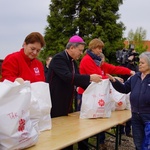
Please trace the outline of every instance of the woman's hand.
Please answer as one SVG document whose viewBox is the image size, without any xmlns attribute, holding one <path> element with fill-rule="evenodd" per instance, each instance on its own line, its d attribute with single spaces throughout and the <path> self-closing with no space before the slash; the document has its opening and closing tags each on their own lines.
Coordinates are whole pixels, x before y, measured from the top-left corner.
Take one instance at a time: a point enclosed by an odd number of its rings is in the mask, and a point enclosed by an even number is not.
<svg viewBox="0 0 150 150">
<path fill-rule="evenodd" d="M 115 79 L 119 80 L 122 84 L 124 81 L 125 80 L 119 77 L 115 77 Z"/>
<path fill-rule="evenodd" d="M 91 75 L 90 76 L 90 81 L 96 82 L 97 83 L 101 81 L 102 81 L 102 76 L 97 74 L 93 74 Z"/>
<path fill-rule="evenodd" d="M 21 84 L 25 83 L 23 82 L 25 81 L 21 78 L 17 78 L 14 80 Z"/>
<path fill-rule="evenodd" d="M 112 75 L 108 74 L 106 74 L 110 81 L 115 82 L 116 80 Z"/>
<path fill-rule="evenodd" d="M 131 76 L 135 74 L 135 73 L 136 72 L 131 70 L 130 75 L 131 73 Z"/>
<path fill-rule="evenodd" d="M 122 83 L 125 81 L 121 78 L 119 77 L 113 77 L 112 75 L 108 74 L 106 74 L 110 81 L 115 82 L 116 82 L 116 79 Z"/>
</svg>

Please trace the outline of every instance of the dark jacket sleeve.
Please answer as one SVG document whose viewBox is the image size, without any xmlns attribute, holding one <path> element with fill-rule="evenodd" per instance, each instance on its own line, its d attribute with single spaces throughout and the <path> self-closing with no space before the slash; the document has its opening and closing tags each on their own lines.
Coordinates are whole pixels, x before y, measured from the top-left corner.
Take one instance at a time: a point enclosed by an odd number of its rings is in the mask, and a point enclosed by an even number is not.
<svg viewBox="0 0 150 150">
<path fill-rule="evenodd" d="M 124 83 L 122 83 L 116 79 L 116 81 L 115 82 L 111 82 L 113 87 L 118 91 L 118 92 L 127 94 L 128 93 L 131 91 L 131 87 L 130 84 L 131 86 L 130 81 L 131 83 L 130 79 L 128 80 Z"/>
</svg>

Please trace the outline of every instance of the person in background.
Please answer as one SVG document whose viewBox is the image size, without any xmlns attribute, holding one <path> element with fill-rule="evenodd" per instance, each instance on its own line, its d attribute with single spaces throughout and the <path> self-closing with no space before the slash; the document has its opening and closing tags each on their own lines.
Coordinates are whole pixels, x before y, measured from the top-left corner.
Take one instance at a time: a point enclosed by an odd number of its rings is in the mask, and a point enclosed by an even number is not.
<svg viewBox="0 0 150 150">
<path fill-rule="evenodd" d="M 150 52 L 143 52 L 143 53 L 139 55 L 139 72 L 138 72 L 127 80 L 123 84 L 117 80 L 117 79 L 112 76 L 108 74 L 108 76 L 114 88 L 118 91 L 122 93 L 127 93 L 131 92 L 130 96 L 131 110 L 132 114 L 131 121 L 133 137 L 134 142 L 136 149 L 137 150 L 142 150 L 142 145 L 144 141 L 145 135 L 146 137 L 145 133 L 144 128 L 145 130 L 145 123 L 150 122 Z"/>
<path fill-rule="evenodd" d="M 121 66 L 124 66 L 136 72 L 138 72 L 138 60 L 139 62 L 138 54 L 134 48 L 130 48 L 130 53 L 129 57 L 127 57 L 126 63 Z M 120 126 L 120 128 L 121 134 L 125 135 L 124 134 L 129 137 L 132 137 L 131 130 L 131 120 L 129 120 L 127 121 L 125 126 L 123 125 Z M 122 75 L 120 76 L 125 82 L 130 76 L 128 75 Z"/>
<path fill-rule="evenodd" d="M 86 54 L 82 59 L 79 66 L 79 70 L 81 74 L 87 74 L 89 75 L 94 73 L 98 74 L 102 76 L 102 79 L 106 79 L 108 78 L 106 74 L 106 73 L 115 74 L 126 74 L 131 75 L 135 72 L 127 68 L 118 66 L 115 66 L 106 62 L 105 61 L 105 57 L 102 53 L 102 48 L 104 47 L 104 43 L 100 39 L 94 38 L 96 39 L 91 40 L 89 44 L 88 49 L 86 52 Z M 99 135 L 99 144 L 100 150 L 107 150 L 107 148 L 104 141 L 105 141 L 105 132 L 101 132 Z M 80 86 L 77 91 L 78 92 L 77 99 L 77 111 L 79 111 L 81 106 L 82 100 L 82 95 L 84 91 Z M 79 149 L 84 149 L 86 150 L 86 146 L 84 146 L 83 142 L 79 142 Z"/>
<path fill-rule="evenodd" d="M 45 79 L 47 77 L 49 65 L 52 59 L 52 56 L 50 54 L 46 59 L 46 61 L 44 67 Z"/>
<path fill-rule="evenodd" d="M 66 116 L 73 111 L 72 105 L 75 91 L 77 86 L 79 86 L 85 89 L 87 88 L 91 81 L 96 82 L 100 82 L 101 80 L 101 76 L 96 74 L 87 75 L 80 75 L 78 69 L 77 64 L 75 60 L 79 59 L 83 52 L 85 45 L 85 43 L 81 37 L 77 35 L 73 35 L 69 40 L 66 46 L 65 50 L 55 55 L 51 61 L 50 65 L 49 66 L 47 80 L 46 80 L 49 84 L 52 104 L 51 115 L 52 118 L 62 116 Z M 68 150 L 73 149 L 73 145 L 69 147 L 64 148 Z"/>
<path fill-rule="evenodd" d="M 44 47 L 45 43 L 43 36 L 38 32 L 33 32 L 26 36 L 26 37 L 23 43 L 23 48 L 20 49 L 20 51 L 9 54 L 4 60 L 2 64 L 2 81 L 6 79 L 11 81 L 14 82 L 15 80 L 21 83 L 25 81 L 23 80 L 27 80 L 31 82 L 44 81 L 45 81 L 44 70 L 43 64 L 37 58 L 37 57 L 40 52 L 42 47 Z"/>
</svg>

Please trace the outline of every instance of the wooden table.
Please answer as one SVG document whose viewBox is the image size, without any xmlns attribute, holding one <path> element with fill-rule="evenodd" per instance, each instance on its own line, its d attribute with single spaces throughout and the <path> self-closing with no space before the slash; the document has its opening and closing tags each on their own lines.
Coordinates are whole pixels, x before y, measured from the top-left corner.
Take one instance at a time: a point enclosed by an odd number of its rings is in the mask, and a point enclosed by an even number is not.
<svg viewBox="0 0 150 150">
<path fill-rule="evenodd" d="M 54 118 L 52 120 L 52 129 L 48 131 L 41 132 L 38 142 L 35 146 L 28 148 L 28 150 L 59 150 L 66 147 L 88 138 L 117 125 L 121 124 L 125 122 L 131 118 L 131 112 L 128 110 L 125 110 L 121 111 L 115 111 L 113 112 L 110 118 L 87 119 L 80 119 L 79 116 L 79 112 L 72 113 L 67 116 L 60 117 Z"/>
</svg>

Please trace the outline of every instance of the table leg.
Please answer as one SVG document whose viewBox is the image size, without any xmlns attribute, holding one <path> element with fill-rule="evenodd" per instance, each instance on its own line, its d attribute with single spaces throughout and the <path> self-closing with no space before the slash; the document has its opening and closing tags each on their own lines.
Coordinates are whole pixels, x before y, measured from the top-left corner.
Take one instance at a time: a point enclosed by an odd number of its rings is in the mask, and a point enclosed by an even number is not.
<svg viewBox="0 0 150 150">
<path fill-rule="evenodd" d="M 119 145 L 121 145 L 121 136 L 122 138 L 121 132 L 121 128 L 119 124 L 119 134 L 118 132 L 119 136 Z"/>
<path fill-rule="evenodd" d="M 115 146 L 115 150 L 118 150 L 118 145 L 119 137 L 118 139 L 119 135 L 119 125 L 117 125 L 116 128 L 116 137 Z"/>
<path fill-rule="evenodd" d="M 96 150 L 99 150 L 99 134 L 96 135 L 97 139 L 96 146 Z"/>
</svg>

